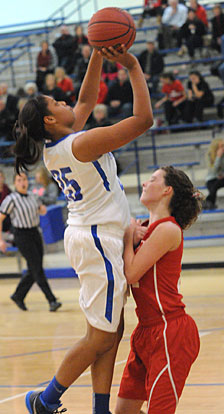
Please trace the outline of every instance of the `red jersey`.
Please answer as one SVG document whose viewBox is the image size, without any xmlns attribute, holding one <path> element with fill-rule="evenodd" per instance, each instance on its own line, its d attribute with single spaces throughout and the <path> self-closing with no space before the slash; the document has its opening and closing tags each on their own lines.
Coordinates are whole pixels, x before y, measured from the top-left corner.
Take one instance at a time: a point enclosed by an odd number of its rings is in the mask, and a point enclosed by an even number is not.
<svg viewBox="0 0 224 414">
<path fill-rule="evenodd" d="M 182 240 L 179 246 L 176 250 L 167 252 L 164 256 L 160 258 L 158 262 L 148 270 L 136 284 L 132 285 L 132 292 L 137 306 L 136 311 L 140 324 L 144 326 L 149 326 L 162 322 L 164 317 L 168 320 L 176 317 L 181 314 L 185 313 L 184 309 L 186 307 L 182 301 L 182 296 L 178 291 L 178 286 L 181 270 L 181 262 L 183 251 L 183 232 L 182 235 Z M 148 228 L 148 230 L 136 251 L 140 249 L 145 240 L 149 238 L 155 228 L 162 222 L 171 221 L 179 226 L 174 218 L 170 216 L 155 222 Z"/>
<path fill-rule="evenodd" d="M 208 26 L 207 14 L 206 11 L 204 7 L 200 5 L 198 5 L 196 11 L 196 15 L 198 19 L 202 21 L 205 25 L 207 28 Z"/>
<path fill-rule="evenodd" d="M 184 94 L 184 87 L 182 83 L 178 80 L 174 80 L 171 84 L 167 84 L 163 85 L 162 90 L 162 92 L 168 96 L 169 100 L 174 101 L 180 99 Z"/>
</svg>

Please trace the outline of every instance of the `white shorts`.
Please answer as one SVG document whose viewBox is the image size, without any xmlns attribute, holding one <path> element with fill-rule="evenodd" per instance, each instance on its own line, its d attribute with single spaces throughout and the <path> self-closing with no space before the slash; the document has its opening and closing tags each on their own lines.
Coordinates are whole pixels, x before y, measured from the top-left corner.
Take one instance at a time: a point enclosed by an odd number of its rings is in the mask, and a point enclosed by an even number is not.
<svg viewBox="0 0 224 414">
<path fill-rule="evenodd" d="M 110 226 L 91 226 L 81 227 L 69 225 L 66 229 L 64 239 L 65 251 L 69 259 L 72 266 L 78 275 L 81 285 L 79 299 L 80 306 L 84 313 L 90 325 L 101 330 L 109 332 L 116 332 L 120 321 L 121 312 L 126 300 L 127 283 L 124 275 L 123 252 L 123 232 Z"/>
</svg>

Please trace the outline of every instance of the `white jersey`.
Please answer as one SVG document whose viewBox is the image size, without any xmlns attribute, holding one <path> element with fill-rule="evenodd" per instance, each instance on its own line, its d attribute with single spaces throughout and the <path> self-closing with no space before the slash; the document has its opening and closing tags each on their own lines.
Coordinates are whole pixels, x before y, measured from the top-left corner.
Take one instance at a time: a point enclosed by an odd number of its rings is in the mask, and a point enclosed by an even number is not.
<svg viewBox="0 0 224 414">
<path fill-rule="evenodd" d="M 68 201 L 68 207 L 69 211 L 68 220 L 68 224 L 73 225 L 83 226 L 99 224 L 111 224 L 119 227 L 122 231 L 129 225 L 130 219 L 130 215 L 128 203 L 125 195 L 123 187 L 116 173 L 116 163 L 113 154 L 109 153 L 102 156 L 97 160 L 92 162 L 81 162 L 75 158 L 72 152 L 72 142 L 76 137 L 85 131 L 71 134 L 66 136 L 55 142 L 46 143 L 44 149 L 44 161 L 46 166 L 63 191 Z"/>
</svg>

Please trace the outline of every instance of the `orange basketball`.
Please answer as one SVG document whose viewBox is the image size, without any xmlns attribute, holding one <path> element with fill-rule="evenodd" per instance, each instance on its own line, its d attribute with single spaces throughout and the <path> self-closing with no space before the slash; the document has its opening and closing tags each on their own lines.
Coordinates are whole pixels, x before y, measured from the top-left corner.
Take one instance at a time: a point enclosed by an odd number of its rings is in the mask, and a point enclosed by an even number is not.
<svg viewBox="0 0 224 414">
<path fill-rule="evenodd" d="M 95 13 L 90 20 L 88 24 L 88 40 L 91 45 L 99 50 L 103 47 L 108 48 L 110 45 L 119 50 L 120 47 L 123 43 L 128 50 L 131 47 L 135 39 L 136 34 L 136 30 L 135 26 L 134 21 L 131 15 L 126 11 L 116 7 L 108 7 L 100 10 Z"/>
</svg>

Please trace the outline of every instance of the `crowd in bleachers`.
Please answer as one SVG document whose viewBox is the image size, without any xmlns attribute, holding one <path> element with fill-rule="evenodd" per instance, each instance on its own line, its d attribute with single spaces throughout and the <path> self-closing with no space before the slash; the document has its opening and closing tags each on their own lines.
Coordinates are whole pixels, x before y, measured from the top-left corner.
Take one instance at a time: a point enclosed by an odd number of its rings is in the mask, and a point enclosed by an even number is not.
<svg viewBox="0 0 224 414">
<path fill-rule="evenodd" d="M 224 84 L 224 65 L 222 43 L 222 37 L 224 33 L 224 16 L 221 5 L 215 5 L 212 9 L 212 18 L 208 18 L 206 9 L 195 0 L 191 0 L 186 6 L 183 1 L 173 0 L 145 0 L 142 13 L 136 26 L 142 27 L 143 23 L 150 25 L 150 21 L 153 16 L 157 17 L 158 28 L 153 40 L 146 40 L 146 46 L 138 53 L 138 58 L 151 94 L 154 111 L 164 108 L 164 117 L 163 124 L 169 126 L 180 122 L 191 123 L 195 120 L 200 122 L 204 121 L 204 107 L 214 107 L 215 95 L 207 79 L 205 80 L 194 61 L 189 65 L 190 69 L 186 75 L 186 81 L 179 79 L 177 70 L 166 71 L 166 56 L 170 53 L 182 57 L 186 52 L 192 60 L 197 49 L 201 50 L 207 49 L 204 44 L 210 32 L 210 51 L 212 55 L 220 56 L 220 61 L 210 64 L 210 73 L 220 77 Z M 88 65 L 91 53 L 91 48 L 81 26 L 76 26 L 72 35 L 72 28 L 64 25 L 60 29 L 60 34 L 50 46 L 46 40 L 42 41 L 39 52 L 36 57 L 36 77 L 25 84 L 23 88 L 19 88 L 15 95 L 9 94 L 7 84 L 0 84 L 0 141 L 10 141 L 12 128 L 20 110 L 27 100 L 41 93 L 52 97 L 56 100 L 61 100 L 73 107 L 76 102 L 82 81 Z M 97 104 L 87 123 L 87 128 L 109 125 L 117 120 L 130 116 L 132 112 L 133 98 L 131 85 L 126 70 L 119 64 L 105 60 L 103 67 Z M 223 118 L 223 98 L 217 105 L 217 117 Z M 4 146 L 0 150 L 0 157 L 8 156 Z"/>
</svg>

